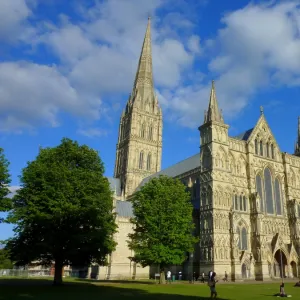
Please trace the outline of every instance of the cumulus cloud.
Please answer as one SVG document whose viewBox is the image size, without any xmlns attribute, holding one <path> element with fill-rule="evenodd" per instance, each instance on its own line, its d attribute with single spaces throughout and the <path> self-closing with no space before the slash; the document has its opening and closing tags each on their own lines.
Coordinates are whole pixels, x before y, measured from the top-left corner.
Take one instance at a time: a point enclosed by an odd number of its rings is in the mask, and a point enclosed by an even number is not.
<svg viewBox="0 0 300 300">
<path fill-rule="evenodd" d="M 91 138 L 99 137 L 104 136 L 105 136 L 109 133 L 105 130 L 100 128 L 88 128 L 84 129 L 82 128 L 77 131 L 78 134 Z"/>
<path fill-rule="evenodd" d="M 211 40 L 206 44 L 207 49 L 216 55 L 209 61 L 208 65 L 210 72 L 216 81 L 217 94 L 219 102 L 227 117 L 231 117 L 240 111 L 251 101 L 251 97 L 261 89 L 271 85 L 283 86 L 300 85 L 300 1 L 287 1 L 279 4 L 270 3 L 266 5 L 250 5 L 225 15 L 222 20 L 224 28 L 219 31 L 215 40 Z M 168 97 L 169 103 L 168 109 L 174 114 L 183 126 L 196 127 L 203 119 L 202 111 L 207 107 L 210 83 L 204 85 L 192 84 L 178 89 Z"/>
<path fill-rule="evenodd" d="M 18 39 L 23 35 L 27 33 L 25 32 L 30 29 L 26 25 L 27 19 L 31 14 L 31 10 L 29 6 L 30 2 L 25 0 L 0 0 L 0 41 L 6 41 L 13 42 Z"/>
<path fill-rule="evenodd" d="M 176 88 L 181 85 L 184 79 L 183 74 L 192 65 L 195 54 L 199 54 L 199 38 L 191 33 L 188 37 L 188 46 L 182 41 L 176 33 L 176 28 L 185 24 L 186 28 L 191 28 L 191 22 L 181 17 L 181 23 L 177 25 L 178 14 L 168 14 L 168 20 L 173 22 L 173 29 L 166 34 L 166 23 L 155 17 L 157 9 L 167 4 L 168 0 L 141 1 L 137 0 L 112 0 L 100 2 L 95 1 L 93 6 L 86 7 L 77 5 L 77 11 L 80 15 L 80 20 L 75 21 L 65 15 L 61 15 L 58 23 L 54 24 L 48 19 L 39 24 L 32 44 L 36 47 L 40 45 L 45 46 L 58 62 L 56 66 L 49 66 L 33 63 L 13 62 L 0 64 L 0 95 L 4 100 L 0 105 L 3 116 L 0 126 L 0 130 L 20 132 L 22 128 L 31 128 L 39 124 L 55 126 L 59 125 L 58 115 L 62 111 L 81 117 L 87 116 L 97 120 L 100 116 L 101 98 L 112 99 L 110 103 L 105 103 L 106 110 L 110 107 L 113 114 L 117 105 L 114 101 L 114 97 L 104 97 L 112 95 L 130 93 L 146 28 L 148 14 L 153 16 L 152 28 L 155 84 L 159 88 Z M 13 13 L 6 10 L 7 14 L 12 15 L 20 10 L 15 19 L 15 24 L 21 24 L 32 14 L 25 0 L 13 0 L 15 5 L 20 4 L 20 8 L 9 6 Z M 83 131 L 79 129 L 79 134 L 99 135 L 100 131 Z M 6 27 L 5 31 L 8 36 L 9 31 Z"/>
<path fill-rule="evenodd" d="M 49 124 L 56 127 L 59 123 L 57 116 L 59 111 L 67 112 L 79 116 L 97 119 L 99 115 L 100 105 L 100 99 L 84 97 L 75 88 L 71 86 L 67 78 L 62 75 L 54 65 L 53 67 L 24 62 L 13 62 L 9 63 L 0 63 L 0 112 L 1 116 L 0 121 L 0 131 L 15 131 L 19 132 L 24 127 L 31 128 L 38 124 Z"/>
<path fill-rule="evenodd" d="M 81 117 L 97 120 L 105 108 L 105 114 L 115 114 L 118 104 L 115 96 L 130 93 L 146 27 L 148 14 L 152 16 L 153 57 L 154 77 L 158 95 L 167 119 L 179 122 L 182 126 L 195 127 L 203 120 L 203 111 L 207 106 L 211 79 L 215 79 L 218 99 L 227 117 L 235 115 L 247 105 L 255 93 L 269 85 L 300 85 L 300 14 L 299 1 L 272 2 L 262 5 L 249 5 L 241 9 L 226 14 L 221 21 L 223 25 L 214 39 L 206 41 L 195 33 L 194 19 L 190 16 L 195 14 L 195 10 L 179 1 L 157 0 L 150 1 L 130 0 L 112 0 L 108 1 L 95 1 L 93 6 L 86 7 L 77 5 L 76 13 L 81 16 L 77 21 L 64 15 L 60 17 L 60 23 L 52 24 L 50 20 L 39 27 L 39 33 L 34 40 L 35 46 L 44 45 L 58 62 L 54 67 L 32 63 L 13 62 L 0 64 L 0 96 L 3 100 L 0 104 L 2 118 L 0 129 L 10 131 L 42 124 L 59 125 L 59 112 L 63 111 Z M 27 1 L 23 0 L 4 1 L 0 0 L 0 39 L 11 35 L 18 36 L 20 24 L 26 23 L 32 14 Z M 78 133 L 93 136 L 103 135 L 103 131 L 90 124 L 87 130 L 79 128 Z M 208 74 L 194 68 L 194 60 L 204 53 L 205 60 L 202 65 L 207 64 Z M 176 11 L 167 11 L 163 16 L 156 11 L 173 3 L 177 7 L 180 2 L 182 7 Z M 3 10 L 7 19 L 5 27 L 1 26 Z"/>
</svg>

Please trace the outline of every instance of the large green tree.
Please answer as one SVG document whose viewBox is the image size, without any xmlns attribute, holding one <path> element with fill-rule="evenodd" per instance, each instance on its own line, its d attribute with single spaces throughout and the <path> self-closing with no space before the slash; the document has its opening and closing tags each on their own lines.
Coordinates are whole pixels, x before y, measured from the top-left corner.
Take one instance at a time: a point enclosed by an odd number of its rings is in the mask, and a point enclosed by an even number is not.
<svg viewBox="0 0 300 300">
<path fill-rule="evenodd" d="M 161 176 L 158 178 L 154 178 L 147 183 L 133 196 L 132 200 L 134 215 L 132 221 L 134 225 L 134 232 L 129 235 L 130 239 L 128 242 L 129 246 L 135 253 L 134 260 L 143 266 L 160 265 L 160 282 L 164 284 L 165 278 L 165 266 L 172 264 L 182 264 L 186 259 L 187 252 L 192 252 L 198 239 L 193 235 L 194 231 L 194 227 L 192 215 L 193 208 L 190 199 L 190 193 L 186 191 L 186 187 L 178 180 L 165 176 Z"/>
<path fill-rule="evenodd" d="M 11 199 L 7 198 L 7 196 L 10 192 L 8 187 L 10 182 L 10 176 L 8 168 L 9 167 L 9 163 L 7 159 L 5 157 L 4 152 L 2 148 L 0 148 L 0 212 L 6 212 L 10 209 L 11 205 Z M 3 220 L 2 216 L 0 217 L 0 224 Z"/>
<path fill-rule="evenodd" d="M 16 224 L 15 229 L 15 237 L 8 241 L 7 246 L 16 265 L 24 265 L 34 261 L 47 265 L 55 263 L 54 285 L 62 284 L 62 270 L 65 265 L 88 265 L 94 262 L 101 264 L 105 263 L 106 256 L 113 251 L 116 245 L 113 239 L 113 235 L 116 231 L 115 216 L 113 212 L 113 199 L 108 180 L 103 176 L 104 166 L 97 152 L 85 145 L 80 146 L 77 142 L 64 138 L 58 147 L 41 149 L 36 159 L 27 165 L 20 176 L 21 188 L 13 198 L 13 208 L 9 216 L 9 221 Z"/>
<path fill-rule="evenodd" d="M 11 260 L 10 261 L 10 256 L 7 250 L 2 248 L 0 248 L 0 269 L 11 269 L 13 268 L 13 264 Z"/>
</svg>

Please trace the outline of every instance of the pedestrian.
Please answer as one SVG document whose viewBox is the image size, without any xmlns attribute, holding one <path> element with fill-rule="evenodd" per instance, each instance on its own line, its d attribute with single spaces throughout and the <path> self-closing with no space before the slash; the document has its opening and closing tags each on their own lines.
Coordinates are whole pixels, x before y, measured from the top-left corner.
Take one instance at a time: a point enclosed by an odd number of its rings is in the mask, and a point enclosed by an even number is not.
<svg viewBox="0 0 300 300">
<path fill-rule="evenodd" d="M 203 271 L 201 278 L 201 282 L 204 283 L 205 281 L 205 273 Z"/>
<path fill-rule="evenodd" d="M 226 271 L 225 272 L 224 282 L 228 282 L 228 275 Z"/>
<path fill-rule="evenodd" d="M 210 279 L 209 278 L 208 284 L 210 288 L 211 294 L 211 298 L 216 298 L 217 296 L 216 288 L 216 284 L 218 281 L 216 279 L 216 274 L 217 273 L 213 272 Z"/>
<path fill-rule="evenodd" d="M 167 283 L 171 284 L 171 272 L 172 271 L 168 270 L 167 275 Z"/>
<path fill-rule="evenodd" d="M 211 280 L 211 277 L 213 273 L 211 269 L 208 274 L 208 280 Z"/>
</svg>

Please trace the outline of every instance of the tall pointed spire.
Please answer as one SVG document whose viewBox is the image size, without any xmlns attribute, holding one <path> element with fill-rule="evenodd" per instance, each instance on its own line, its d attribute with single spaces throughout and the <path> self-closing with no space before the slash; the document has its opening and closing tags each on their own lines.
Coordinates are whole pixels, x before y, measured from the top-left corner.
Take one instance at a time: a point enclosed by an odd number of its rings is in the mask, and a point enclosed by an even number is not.
<svg viewBox="0 0 300 300">
<path fill-rule="evenodd" d="M 298 118 L 298 128 L 297 141 L 295 147 L 295 155 L 300 156 L 300 115 Z"/>
<path fill-rule="evenodd" d="M 151 34 L 151 19 L 152 18 L 148 17 L 148 22 L 141 53 L 139 61 L 133 88 L 133 95 L 138 92 L 142 99 L 147 98 L 150 96 L 154 96 L 153 72 L 152 65 L 152 57 Z"/>
<path fill-rule="evenodd" d="M 221 122 L 219 123 L 224 123 L 223 117 L 221 111 L 219 110 L 218 103 L 216 95 L 215 86 L 214 81 L 212 81 L 212 85 L 211 89 L 209 105 L 204 122 L 205 123 L 212 121 Z"/>
</svg>

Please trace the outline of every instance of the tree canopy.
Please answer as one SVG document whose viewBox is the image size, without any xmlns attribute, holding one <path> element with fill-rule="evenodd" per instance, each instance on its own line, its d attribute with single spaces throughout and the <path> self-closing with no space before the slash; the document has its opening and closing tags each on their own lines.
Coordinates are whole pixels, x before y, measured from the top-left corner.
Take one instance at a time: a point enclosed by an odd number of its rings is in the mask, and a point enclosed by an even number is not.
<svg viewBox="0 0 300 300">
<path fill-rule="evenodd" d="M 51 265 L 54 261 L 55 269 L 54 284 L 62 284 L 62 270 L 64 265 L 73 265 L 82 266 L 94 263 L 104 264 L 108 254 L 114 250 L 116 245 L 112 238 L 116 230 L 115 217 L 113 210 L 113 199 L 108 180 L 103 176 L 104 166 L 97 152 L 85 145 L 80 146 L 77 142 L 64 138 L 59 146 L 51 148 L 40 149 L 38 156 L 24 168 L 20 177 L 21 188 L 12 199 L 13 208 L 9 215 L 9 221 L 15 224 L 15 237 L 8 241 L 7 246 L 16 265 L 25 265 L 31 262 L 38 262 L 45 265 Z"/>
<path fill-rule="evenodd" d="M 186 187 L 178 180 L 165 176 L 161 176 L 158 178 L 154 178 L 147 183 L 133 196 L 132 200 L 134 215 L 132 221 L 134 225 L 134 232 L 128 236 L 132 239 L 128 242 L 129 246 L 135 253 L 134 260 L 144 266 L 156 264 L 160 266 L 161 274 L 161 282 L 164 282 L 164 270 L 167 265 L 183 263 L 187 256 L 187 252 L 192 252 L 198 239 L 193 235 L 194 227 L 192 215 L 193 208 L 190 199 L 190 193 L 186 191 Z"/>
<path fill-rule="evenodd" d="M 0 212 L 7 212 L 11 207 L 11 201 L 7 196 L 10 192 L 8 187 L 10 182 L 11 182 L 10 178 L 9 169 L 8 171 L 9 164 L 8 160 L 5 158 L 4 151 L 1 147 L 0 149 Z M 3 220 L 4 219 L 0 217 L 0 224 Z"/>
<path fill-rule="evenodd" d="M 7 250 L 2 248 L 0 248 L 0 269 L 11 269 L 13 268 L 13 264 L 11 260 L 10 261 L 10 256 Z"/>
</svg>

